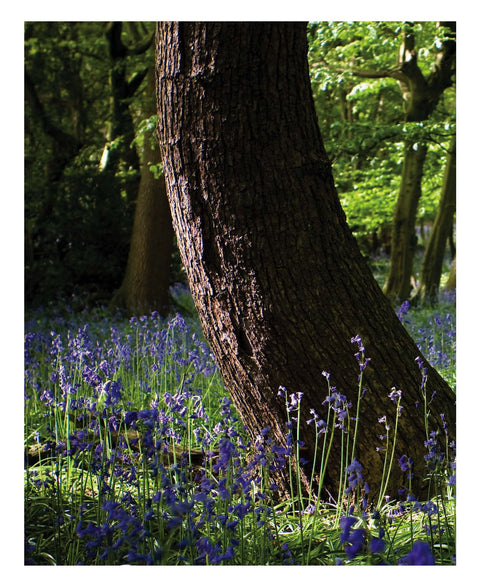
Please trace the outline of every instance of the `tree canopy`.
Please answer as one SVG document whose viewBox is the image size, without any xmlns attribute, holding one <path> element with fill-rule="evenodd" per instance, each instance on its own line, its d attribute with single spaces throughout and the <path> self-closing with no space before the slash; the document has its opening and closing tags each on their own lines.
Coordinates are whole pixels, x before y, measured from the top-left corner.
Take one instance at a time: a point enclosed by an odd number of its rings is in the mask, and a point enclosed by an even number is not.
<svg viewBox="0 0 480 588">
<path fill-rule="evenodd" d="M 429 147 L 422 184 L 422 195 L 419 211 L 419 223 L 428 224 L 434 220 L 439 199 L 450 139 L 455 133 L 455 86 L 450 87 L 443 93 L 435 110 L 427 121 L 406 121 L 406 107 L 399 81 L 398 57 L 402 43 L 402 34 L 406 29 L 414 31 L 418 65 L 425 78 L 436 69 L 443 41 L 448 37 L 449 29 L 434 22 L 405 23 L 396 22 L 322 22 L 309 24 L 309 58 L 312 84 L 320 125 L 328 152 L 333 161 L 336 183 L 350 226 L 358 237 L 368 235 L 391 222 L 400 184 L 404 142 L 427 143 Z"/>
</svg>

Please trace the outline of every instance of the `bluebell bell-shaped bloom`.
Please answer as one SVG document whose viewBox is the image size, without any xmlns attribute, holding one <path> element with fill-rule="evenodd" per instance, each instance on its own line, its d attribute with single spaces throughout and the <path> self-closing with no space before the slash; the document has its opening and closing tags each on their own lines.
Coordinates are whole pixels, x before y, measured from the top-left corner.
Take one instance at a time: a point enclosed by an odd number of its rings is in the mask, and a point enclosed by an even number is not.
<svg viewBox="0 0 480 588">
<path fill-rule="evenodd" d="M 340 520 L 339 525 L 342 530 L 342 535 L 341 533 L 340 540 L 341 544 L 342 544 L 349 540 L 351 528 L 357 521 L 357 517 L 347 516 L 342 516 Z"/>
<path fill-rule="evenodd" d="M 435 565 L 434 557 L 432 554 L 428 543 L 420 541 L 415 541 L 413 545 L 412 549 L 408 555 L 400 560 L 399 565 Z"/>
<path fill-rule="evenodd" d="M 351 544 L 345 546 L 345 551 L 349 559 L 354 559 L 361 549 L 362 549 L 366 533 L 364 528 L 359 528 L 354 530 L 353 530 L 349 537 L 348 542 Z"/>
</svg>

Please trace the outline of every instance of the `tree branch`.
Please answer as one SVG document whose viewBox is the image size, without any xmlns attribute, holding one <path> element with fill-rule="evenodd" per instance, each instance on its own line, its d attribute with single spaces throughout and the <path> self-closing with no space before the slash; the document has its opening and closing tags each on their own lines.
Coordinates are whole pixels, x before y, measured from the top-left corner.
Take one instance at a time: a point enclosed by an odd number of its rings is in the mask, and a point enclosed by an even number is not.
<svg viewBox="0 0 480 588">
<path fill-rule="evenodd" d="M 132 97 L 141 84 L 145 77 L 150 67 L 146 67 L 145 69 L 139 72 L 135 73 L 131 80 L 127 84 L 126 91 L 127 97 Z"/>
<path fill-rule="evenodd" d="M 40 123 L 45 133 L 54 140 L 63 151 L 74 152 L 80 148 L 80 144 L 74 136 L 65 132 L 60 128 L 54 125 L 46 113 L 44 107 L 39 98 L 33 81 L 26 68 L 24 69 L 25 91 L 26 97 L 34 112 L 36 118 Z"/>
</svg>

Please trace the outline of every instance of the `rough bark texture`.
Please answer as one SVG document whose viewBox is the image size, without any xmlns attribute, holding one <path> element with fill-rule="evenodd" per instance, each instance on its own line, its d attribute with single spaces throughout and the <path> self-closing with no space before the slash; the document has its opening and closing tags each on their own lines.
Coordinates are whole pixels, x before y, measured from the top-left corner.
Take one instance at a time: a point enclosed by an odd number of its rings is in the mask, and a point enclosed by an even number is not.
<svg viewBox="0 0 480 588">
<path fill-rule="evenodd" d="M 124 308 L 131 314 L 141 315 L 156 310 L 165 317 L 169 302 L 170 267 L 174 236 L 164 177 L 156 178 L 150 169 L 150 165 L 156 165 L 161 162 L 160 149 L 157 140 L 153 141 L 152 132 L 145 133 L 140 182 L 138 192 L 129 254 L 125 276 L 120 288 L 113 297 L 112 306 Z M 152 67 L 149 76 L 149 93 L 151 97 L 148 111 L 151 115 L 155 110 L 155 75 Z"/>
<path fill-rule="evenodd" d="M 410 298 L 413 262 L 416 246 L 415 224 L 419 199 L 421 195 L 421 185 L 423 174 L 423 170 L 427 149 L 425 145 L 412 146 L 409 142 L 405 145 L 400 192 L 396 204 L 392 226 L 392 238 L 390 264 L 390 271 L 384 287 L 384 293 L 396 304 Z"/>
<path fill-rule="evenodd" d="M 438 296 L 444 256 L 447 242 L 451 233 L 456 207 L 456 148 L 454 140 L 450 148 L 445 169 L 439 206 L 430 237 L 427 245 L 422 263 L 419 292 L 420 302 L 425 303 L 436 303 Z"/>
<path fill-rule="evenodd" d="M 267 425 L 278 442 L 285 443 L 285 401 L 278 396 L 279 385 L 291 392 L 303 391 L 301 436 L 306 444 L 304 454 L 312 464 L 314 443 L 314 426 L 304 424 L 312 407 L 325 418 L 324 400 L 328 392 L 323 370 L 330 372 L 332 383 L 356 405 L 359 370 L 351 337 L 361 335 L 371 361 L 363 379 L 368 391 L 362 400 L 356 456 L 364 466 L 373 492 L 377 491 L 382 472 L 382 459 L 376 448 L 384 428 L 377 420 L 384 415 L 393 423 L 395 406 L 387 396 L 394 385 L 403 391 L 397 458 L 405 453 L 412 457 L 420 473 L 413 482 L 422 480 L 424 431 L 420 389 L 421 376 L 414 359 L 420 354 L 371 274 L 348 227 L 334 184 L 331 169 L 317 123 L 308 73 L 306 27 L 301 23 L 160 23 L 157 30 L 158 103 L 161 145 L 168 193 L 180 251 L 205 334 L 234 402 L 252 437 Z M 454 427 L 454 393 L 433 369 L 429 370 L 428 390 L 437 390 L 436 402 L 431 406 L 433 428 L 441 411 Z M 328 473 L 327 487 L 334 493 L 340 470 L 339 448 L 335 447 Z M 394 468 L 392 488 L 400 486 L 400 473 Z M 302 469 L 304 483 L 309 477 L 308 465 Z M 289 487 L 285 479 L 278 479 L 286 493 Z"/>
</svg>

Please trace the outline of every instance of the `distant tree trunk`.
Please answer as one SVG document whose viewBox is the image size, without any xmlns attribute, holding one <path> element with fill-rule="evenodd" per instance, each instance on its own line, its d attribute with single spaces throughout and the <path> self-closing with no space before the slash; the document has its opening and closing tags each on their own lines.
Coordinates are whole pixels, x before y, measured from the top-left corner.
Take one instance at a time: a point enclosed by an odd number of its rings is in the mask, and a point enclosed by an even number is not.
<svg viewBox="0 0 480 588">
<path fill-rule="evenodd" d="M 129 313 L 139 315 L 149 313 L 156 309 L 164 317 L 168 310 L 168 296 L 170 281 L 170 266 L 174 236 L 164 176 L 156 179 L 149 167 L 161 164 L 160 149 L 157 140 L 153 140 L 156 131 L 152 130 L 144 135 L 140 184 L 138 192 L 129 254 L 125 276 L 121 286 L 112 299 L 112 306 L 126 309 Z M 150 69 L 148 89 L 149 101 L 147 112 L 153 113 L 155 109 L 155 83 L 154 68 Z"/>
<path fill-rule="evenodd" d="M 446 291 L 452 291 L 456 289 L 456 256 L 453 261 L 451 266 L 450 271 L 449 277 L 447 281 L 446 288 L 445 286 Z"/>
<path fill-rule="evenodd" d="M 394 215 L 393 223 L 390 271 L 384 289 L 385 294 L 393 301 L 397 303 L 410 298 L 410 279 L 412 274 L 415 243 L 415 222 L 418 204 L 421 192 L 421 184 L 426 151 L 426 147 L 420 144 L 415 151 L 410 141 L 405 143 L 405 156 L 400 191 Z M 418 65 L 413 28 L 406 27 L 400 51 L 397 68 L 388 74 L 398 79 L 404 100 L 406 122 L 419 122 L 427 119 L 435 109 L 445 89 L 452 85 L 455 68 L 456 45 L 455 38 L 456 26 L 454 22 L 442 23 L 450 30 L 437 57 L 437 66 L 426 79 Z"/>
<path fill-rule="evenodd" d="M 129 102 L 145 77 L 148 67 L 136 73 L 131 79 L 127 79 L 127 68 L 126 57 L 130 54 L 138 54 L 146 51 L 151 44 L 151 37 L 143 44 L 134 49 L 127 48 L 122 39 L 123 22 L 111 22 L 106 25 L 105 32 L 108 44 L 108 48 L 111 66 L 109 75 L 110 97 L 110 117 L 108 125 L 107 140 L 101 163 L 101 170 L 107 173 L 115 174 L 119 171 L 127 172 L 138 171 L 140 166 L 137 152 L 135 147 L 132 143 L 135 137 L 135 128 L 129 106 Z M 138 188 L 138 175 L 131 174 L 124 182 L 128 202 L 134 202 Z"/>
<path fill-rule="evenodd" d="M 205 334 L 232 398 L 252 438 L 268 425 L 276 442 L 285 445 L 287 436 L 285 402 L 277 393 L 281 385 L 290 393 L 303 391 L 300 438 L 305 442 L 304 455 L 309 463 L 299 465 L 303 483 L 307 487 L 314 454 L 315 427 L 306 423 L 310 407 L 326 419 L 324 400 L 329 391 L 323 369 L 331 373 L 331 382 L 352 401 L 351 414 L 355 414 L 359 367 L 351 337 L 361 335 L 371 362 L 364 372 L 364 384 L 368 389 L 360 408 L 359 434 L 355 455 L 362 464 L 373 493 L 378 492 L 382 471 L 382 456 L 376 449 L 384 429 L 377 419 L 386 414 L 389 424 L 394 422 L 395 406 L 388 397 L 392 385 L 403 391 L 396 457 L 406 454 L 415 461 L 414 487 L 420 489 L 423 477 L 425 431 L 420 391 L 421 377 L 414 358 L 421 355 L 373 277 L 346 222 L 334 184 L 331 168 L 318 127 L 308 73 L 306 27 L 303 23 L 160 23 L 157 30 L 158 104 L 162 154 L 173 221 L 184 266 Z M 431 406 L 431 428 L 440 427 L 439 413 L 444 413 L 453 430 L 455 420 L 454 393 L 433 368 L 429 367 L 428 390 L 438 392 Z M 341 471 L 339 445 L 333 448 L 326 486 L 335 493 Z M 393 468 L 391 489 L 393 493 L 402 485 L 400 470 Z M 282 493 L 289 493 L 288 478 L 276 474 Z"/>
<path fill-rule="evenodd" d="M 421 303 L 433 303 L 437 301 L 444 257 L 447 241 L 451 233 L 456 205 L 456 143 L 454 138 L 448 155 L 444 174 L 439 207 L 425 252 L 422 264 L 420 280 L 419 294 Z"/>
<path fill-rule="evenodd" d="M 400 192 L 396 204 L 392 226 L 392 235 L 390 269 L 384 288 L 384 293 L 396 303 L 409 299 L 411 290 L 411 279 L 414 255 L 416 247 L 415 223 L 418 204 L 421 194 L 421 183 L 423 175 L 423 170 L 427 149 L 425 145 L 413 145 L 408 142 L 405 146 Z"/>
</svg>

